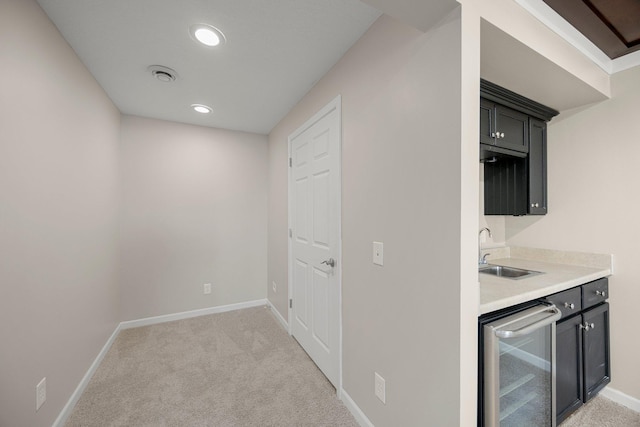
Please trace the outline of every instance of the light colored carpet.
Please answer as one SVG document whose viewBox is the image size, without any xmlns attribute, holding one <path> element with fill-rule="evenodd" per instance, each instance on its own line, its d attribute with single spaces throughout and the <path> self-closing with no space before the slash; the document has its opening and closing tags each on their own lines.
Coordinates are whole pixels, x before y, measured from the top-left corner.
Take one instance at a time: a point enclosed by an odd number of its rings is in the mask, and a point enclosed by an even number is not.
<svg viewBox="0 0 640 427">
<path fill-rule="evenodd" d="M 81 397 L 67 422 L 66 427 L 115 426 L 217 426 L 342 426 L 357 427 L 356 421 L 336 396 L 335 390 L 293 338 L 286 333 L 265 306 L 121 331 Z"/>
<path fill-rule="evenodd" d="M 560 427 L 636 427 L 640 426 L 640 413 L 635 412 L 610 400 L 598 395 L 579 409 L 562 423 Z"/>
</svg>

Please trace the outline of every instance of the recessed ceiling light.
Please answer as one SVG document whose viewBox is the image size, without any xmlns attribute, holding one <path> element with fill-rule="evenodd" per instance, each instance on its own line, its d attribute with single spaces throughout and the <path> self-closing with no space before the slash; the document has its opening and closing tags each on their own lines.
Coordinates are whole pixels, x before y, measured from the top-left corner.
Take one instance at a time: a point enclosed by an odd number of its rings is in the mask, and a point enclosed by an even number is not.
<svg viewBox="0 0 640 427">
<path fill-rule="evenodd" d="M 212 109 L 209 107 L 205 105 L 201 104 L 192 104 L 191 106 L 196 112 L 204 114 L 207 114 L 212 112 Z"/>
<path fill-rule="evenodd" d="M 225 42 L 225 37 L 221 31 L 214 27 L 210 25 L 206 24 L 195 24 L 190 27 L 190 33 L 193 38 L 203 44 L 207 46 L 212 47 L 217 46 Z"/>
</svg>

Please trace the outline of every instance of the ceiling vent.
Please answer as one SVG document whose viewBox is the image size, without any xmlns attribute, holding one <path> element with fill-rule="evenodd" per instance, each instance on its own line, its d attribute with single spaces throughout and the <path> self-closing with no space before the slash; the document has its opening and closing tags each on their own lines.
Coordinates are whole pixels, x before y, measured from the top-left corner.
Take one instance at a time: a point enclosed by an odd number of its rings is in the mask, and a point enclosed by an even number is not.
<svg viewBox="0 0 640 427">
<path fill-rule="evenodd" d="M 148 67 L 148 71 L 157 79 L 162 82 L 166 83 L 170 83 L 176 80 L 177 76 L 176 71 L 169 68 L 159 65 L 152 65 Z"/>
</svg>

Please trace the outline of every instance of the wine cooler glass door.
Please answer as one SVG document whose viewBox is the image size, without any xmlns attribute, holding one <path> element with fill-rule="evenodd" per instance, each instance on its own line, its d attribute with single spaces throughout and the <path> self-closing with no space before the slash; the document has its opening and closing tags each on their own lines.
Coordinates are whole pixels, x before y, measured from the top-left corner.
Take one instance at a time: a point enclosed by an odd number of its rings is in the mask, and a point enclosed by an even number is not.
<svg viewBox="0 0 640 427">
<path fill-rule="evenodd" d="M 540 306 L 532 308 L 485 326 L 485 355 L 485 388 L 485 415 L 489 418 L 484 421 L 486 426 L 543 427 L 555 426 L 555 322 L 559 316 L 555 307 Z"/>
</svg>

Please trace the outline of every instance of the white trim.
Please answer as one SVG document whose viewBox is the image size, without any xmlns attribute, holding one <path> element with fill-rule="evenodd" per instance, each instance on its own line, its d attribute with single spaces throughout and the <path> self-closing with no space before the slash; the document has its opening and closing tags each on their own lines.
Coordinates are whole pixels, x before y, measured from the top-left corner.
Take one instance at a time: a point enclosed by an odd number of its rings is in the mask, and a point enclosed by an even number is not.
<svg viewBox="0 0 640 427">
<path fill-rule="evenodd" d="M 640 50 L 635 52 L 631 53 L 615 59 L 612 62 L 612 74 L 632 68 L 636 66 L 640 65 Z"/>
<path fill-rule="evenodd" d="M 121 329 L 121 324 L 119 324 L 109 338 L 87 371 L 53 424 L 52 427 L 62 427 L 64 425 L 71 414 L 75 406 L 94 374 L 115 340 Z"/>
<path fill-rule="evenodd" d="M 565 40 L 610 75 L 640 65 L 640 50 L 612 60 L 600 49 L 592 42 L 549 6 L 543 2 L 538 0 L 515 0 L 520 6 L 546 26 Z"/>
<path fill-rule="evenodd" d="M 280 313 L 271 302 L 271 301 L 267 299 L 267 304 L 271 310 L 271 311 L 276 318 L 287 332 L 289 332 L 289 328 L 288 323 Z"/>
<path fill-rule="evenodd" d="M 53 424 L 52 427 L 63 427 L 89 382 L 115 340 L 121 330 L 184 319 L 248 308 L 268 305 L 273 307 L 267 299 L 256 300 L 190 311 L 123 322 L 118 325 L 97 356 Z"/>
<path fill-rule="evenodd" d="M 343 388 L 341 391 L 341 399 L 346 407 L 350 412 L 356 420 L 361 427 L 374 427 L 374 425 Z"/>
<path fill-rule="evenodd" d="M 254 307 L 267 305 L 267 300 L 265 299 L 251 301 L 207 308 L 159 316 L 151 317 L 128 321 L 121 322 L 120 327 L 122 330 L 156 324 L 197 317 L 205 315 L 214 314 Z"/>
<path fill-rule="evenodd" d="M 293 298 L 293 286 L 292 239 L 289 234 L 289 230 L 292 230 L 292 201 L 293 197 L 292 178 L 292 169 L 289 162 L 292 157 L 292 141 L 323 117 L 335 110 L 338 118 L 339 136 L 338 146 L 339 160 L 338 176 L 339 190 L 339 194 L 337 198 L 338 212 L 342 212 L 342 142 L 343 138 L 342 115 L 342 101 L 340 93 L 336 97 L 294 131 L 288 138 L 288 153 L 287 166 L 288 172 L 287 176 L 288 182 L 288 228 L 287 233 L 288 253 L 287 257 L 288 267 L 288 297 L 287 301 L 288 311 L 288 319 L 292 319 L 292 309 L 289 301 Z M 342 215 L 338 217 L 337 264 L 336 272 L 338 292 L 338 359 L 338 376 L 336 390 L 337 397 L 341 399 L 343 391 L 342 387 L 343 373 L 343 357 L 342 350 L 343 346 L 342 319 Z M 292 335 L 292 327 L 293 323 L 291 320 L 288 324 L 289 335 Z"/>
<path fill-rule="evenodd" d="M 287 247 L 288 251 L 287 256 L 287 272 L 288 276 L 287 281 L 287 288 L 288 292 L 287 297 L 287 313 L 289 321 L 288 324 L 288 332 L 291 337 L 293 334 L 293 321 L 291 321 L 293 313 L 291 301 L 293 297 L 293 270 L 292 255 L 293 251 L 292 244 L 292 219 L 293 211 L 292 207 L 293 189 L 291 184 L 293 179 L 292 172 L 292 159 L 293 155 L 292 150 L 292 135 L 288 136 L 287 157 L 287 179 L 288 191 L 287 204 L 288 202 L 287 211 L 288 215 L 287 222 Z"/>
<path fill-rule="evenodd" d="M 640 413 L 640 399 L 635 398 L 624 393 L 618 390 L 614 389 L 610 387 L 606 387 L 599 393 L 604 397 L 605 397 L 614 402 L 624 406 L 636 412 Z"/>
<path fill-rule="evenodd" d="M 548 5 L 541 1 L 523 0 L 514 0 L 534 17 L 573 46 L 597 65 L 609 74 L 612 74 L 611 69 L 611 59 L 593 43 Z"/>
</svg>

